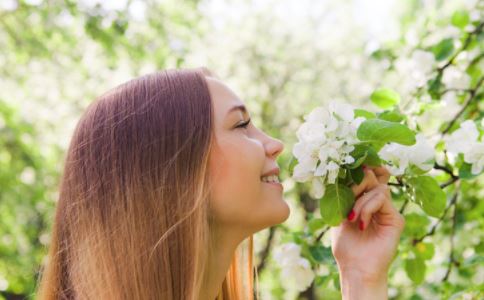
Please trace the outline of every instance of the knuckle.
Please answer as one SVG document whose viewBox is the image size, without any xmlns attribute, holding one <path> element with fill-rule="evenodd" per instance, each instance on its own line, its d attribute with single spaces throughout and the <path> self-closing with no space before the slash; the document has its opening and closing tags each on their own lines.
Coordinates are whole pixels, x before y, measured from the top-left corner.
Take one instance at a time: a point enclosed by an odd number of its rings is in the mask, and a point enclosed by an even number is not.
<svg viewBox="0 0 484 300">
<path fill-rule="evenodd" d="M 385 190 L 389 189 L 389 188 L 388 184 L 384 183 L 379 183 L 378 186 L 379 189 Z"/>
<path fill-rule="evenodd" d="M 383 192 L 385 196 L 390 196 L 391 192 L 390 187 L 389 188 L 388 184 L 384 183 L 380 183 L 379 185 L 379 189 Z"/>
</svg>

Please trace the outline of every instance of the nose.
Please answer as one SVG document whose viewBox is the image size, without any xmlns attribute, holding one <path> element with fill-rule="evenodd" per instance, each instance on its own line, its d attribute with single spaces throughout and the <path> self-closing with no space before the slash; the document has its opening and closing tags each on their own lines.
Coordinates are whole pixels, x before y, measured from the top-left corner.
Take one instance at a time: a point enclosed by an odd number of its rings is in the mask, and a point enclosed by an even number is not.
<svg viewBox="0 0 484 300">
<path fill-rule="evenodd" d="M 278 139 L 268 136 L 267 143 L 266 141 L 265 147 L 267 156 L 276 159 L 282 152 L 284 148 L 284 146 L 283 142 Z"/>
</svg>

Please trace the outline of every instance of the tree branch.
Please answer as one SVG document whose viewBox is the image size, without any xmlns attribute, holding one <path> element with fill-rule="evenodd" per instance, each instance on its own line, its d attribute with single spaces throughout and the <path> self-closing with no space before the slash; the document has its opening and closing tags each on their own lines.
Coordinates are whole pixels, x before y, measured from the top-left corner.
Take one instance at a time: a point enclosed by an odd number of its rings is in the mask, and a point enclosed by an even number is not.
<svg viewBox="0 0 484 300">
<path fill-rule="evenodd" d="M 473 30 L 475 31 L 470 32 L 461 48 L 457 51 L 454 54 L 447 62 L 446 64 L 445 64 L 437 70 L 439 74 L 443 73 L 444 70 L 451 65 L 459 54 L 463 51 L 467 49 L 467 48 L 470 44 L 474 35 L 479 35 L 482 30 L 484 26 L 484 22 L 482 22 Z"/>
<path fill-rule="evenodd" d="M 442 131 L 442 135 L 446 134 L 451 129 L 453 125 L 457 120 L 464 112 L 471 103 L 474 100 L 478 90 L 482 84 L 484 80 L 484 76 L 479 79 L 479 80 L 475 87 L 469 92 L 469 96 L 466 102 L 461 109 L 454 117 L 450 122 L 446 128 Z"/>
<path fill-rule="evenodd" d="M 319 242 L 327 231 L 330 229 L 330 226 L 327 226 L 317 237 L 315 240 L 315 242 Z"/>
<path fill-rule="evenodd" d="M 406 198 L 402 206 L 399 211 L 400 214 L 404 214 L 403 213 L 409 201 L 409 198 Z"/>
<path fill-rule="evenodd" d="M 422 242 L 425 238 L 434 234 L 437 228 L 441 222 L 442 222 L 446 215 L 449 209 L 456 204 L 458 196 L 458 192 L 456 192 L 453 196 L 449 204 L 445 209 L 442 215 L 438 220 L 432 227 L 431 230 L 424 235 L 422 237 L 413 239 L 412 244 L 415 245 L 420 242 Z"/>
<path fill-rule="evenodd" d="M 454 208 L 452 218 L 452 223 L 450 239 L 450 246 L 449 263 L 445 276 L 443 277 L 442 282 L 444 282 L 448 280 L 453 265 L 459 266 L 461 264 L 455 259 L 454 254 L 454 248 L 455 248 L 454 244 L 454 240 L 456 223 L 456 218 L 457 204 L 455 201 Z"/>
<path fill-rule="evenodd" d="M 257 267 L 257 271 L 260 273 L 265 267 L 266 265 L 266 261 L 270 251 L 272 244 L 273 238 L 277 227 L 273 226 L 269 228 L 269 235 L 268 235 L 265 247 L 261 253 L 260 260 L 260 261 Z"/>
</svg>

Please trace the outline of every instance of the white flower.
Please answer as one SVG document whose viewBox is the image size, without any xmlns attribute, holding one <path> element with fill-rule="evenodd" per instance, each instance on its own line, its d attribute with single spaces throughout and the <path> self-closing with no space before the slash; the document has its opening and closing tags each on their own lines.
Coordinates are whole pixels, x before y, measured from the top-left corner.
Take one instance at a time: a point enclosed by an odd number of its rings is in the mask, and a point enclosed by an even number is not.
<svg viewBox="0 0 484 300">
<path fill-rule="evenodd" d="M 435 58 L 433 53 L 421 50 L 415 50 L 410 58 L 406 57 L 399 58 L 395 62 L 395 68 L 400 76 L 404 79 L 402 83 L 406 90 L 411 90 L 423 86 L 427 82 L 435 64 Z"/>
<path fill-rule="evenodd" d="M 484 142 L 477 142 L 479 143 L 474 143 L 473 146 L 468 152 L 464 153 L 464 161 L 472 165 L 471 171 L 473 175 L 477 175 L 477 174 L 481 173 L 484 168 Z"/>
<path fill-rule="evenodd" d="M 379 151 L 378 155 L 389 163 L 387 167 L 389 171 L 392 175 L 397 176 L 402 175 L 408 166 L 408 161 L 407 157 L 401 155 L 400 148 L 401 145 L 395 143 L 391 143 L 386 145 Z"/>
<path fill-rule="evenodd" d="M 473 146 L 479 137 L 479 133 L 477 129 L 476 124 L 471 120 L 467 120 L 462 122 L 459 129 L 455 130 L 451 135 L 444 138 L 446 145 L 447 151 L 457 156 L 460 153 L 467 153 Z"/>
<path fill-rule="evenodd" d="M 312 185 L 311 196 L 313 196 L 315 198 L 320 198 L 324 195 L 325 191 L 325 185 L 321 178 L 322 177 L 313 177 L 312 180 Z"/>
<path fill-rule="evenodd" d="M 417 49 L 413 53 L 411 58 L 413 62 L 415 67 L 415 71 L 417 71 L 422 74 L 427 74 L 431 72 L 435 63 L 435 58 L 433 54 L 433 53 Z"/>
<path fill-rule="evenodd" d="M 455 112 L 459 110 L 461 106 L 457 101 L 457 97 L 455 92 L 448 92 L 443 96 L 439 102 L 440 104 L 441 102 L 441 107 L 438 111 L 440 118 L 444 121 L 448 121 L 452 120 L 455 116 Z"/>
<path fill-rule="evenodd" d="M 470 76 L 462 70 L 455 66 L 451 65 L 445 69 L 442 78 L 442 83 L 444 83 L 445 84 L 447 88 L 454 89 L 465 89 L 469 87 L 471 80 Z"/>
<path fill-rule="evenodd" d="M 456 156 L 461 153 L 463 154 L 465 162 L 472 164 L 471 172 L 475 175 L 479 174 L 484 169 L 484 142 L 479 142 L 479 132 L 475 123 L 471 120 L 467 120 L 462 122 L 459 129 L 455 130 L 452 134 L 444 138 L 446 144 L 446 148 L 449 154 Z"/>
<path fill-rule="evenodd" d="M 294 146 L 292 152 L 299 162 L 295 167 L 293 173 L 293 178 L 298 182 L 312 181 L 312 196 L 320 198 L 324 195 L 325 188 L 325 184 L 335 184 L 341 165 L 353 163 L 354 159 L 349 153 L 354 150 L 354 144 L 359 142 L 356 136 L 356 132 L 359 126 L 365 119 L 361 117 L 354 119 L 354 109 L 350 104 L 333 101 L 326 107 L 317 107 L 306 116 L 304 118 L 305 122 L 299 127 L 296 133 L 298 141 Z"/>
<path fill-rule="evenodd" d="M 281 268 L 281 279 L 288 283 L 288 288 L 289 287 L 297 291 L 302 291 L 306 290 L 314 279 L 315 275 L 308 260 L 300 256 L 301 248 L 298 244 L 292 243 L 285 243 L 276 248 L 275 248 L 273 257 Z"/>
<path fill-rule="evenodd" d="M 285 266 L 291 263 L 292 261 L 300 256 L 301 249 L 299 245 L 295 243 L 285 243 L 274 249 L 274 258 L 278 263 L 279 265 L 284 266 Z"/>
<path fill-rule="evenodd" d="M 315 275 L 312 269 L 308 260 L 301 257 L 293 261 L 293 264 L 287 266 L 282 268 L 280 276 L 284 283 L 288 283 L 288 287 L 300 292 L 304 291 L 310 286 L 314 279 Z"/>
<path fill-rule="evenodd" d="M 378 153 L 380 157 L 389 163 L 388 168 L 392 175 L 397 176 L 404 174 L 406 168 L 410 165 L 414 165 L 424 171 L 428 171 L 433 167 L 435 156 L 434 148 L 422 133 L 418 133 L 416 136 L 416 144 L 409 146 L 407 146 L 395 143 L 390 143 L 384 146 Z"/>
</svg>

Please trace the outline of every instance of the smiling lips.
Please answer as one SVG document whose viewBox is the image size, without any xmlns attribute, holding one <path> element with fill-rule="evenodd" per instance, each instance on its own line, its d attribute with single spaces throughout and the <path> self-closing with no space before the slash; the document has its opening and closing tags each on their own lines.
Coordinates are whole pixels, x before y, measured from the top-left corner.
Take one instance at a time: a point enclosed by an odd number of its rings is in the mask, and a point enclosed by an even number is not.
<svg viewBox="0 0 484 300">
<path fill-rule="evenodd" d="M 271 175 L 269 176 L 265 176 L 261 177 L 261 179 L 263 182 L 274 183 L 280 183 L 279 179 L 277 175 Z"/>
</svg>

